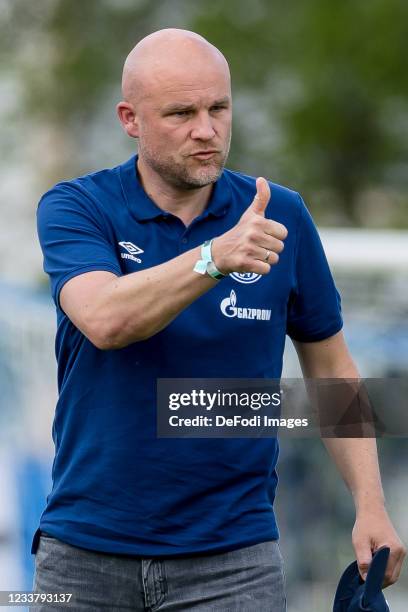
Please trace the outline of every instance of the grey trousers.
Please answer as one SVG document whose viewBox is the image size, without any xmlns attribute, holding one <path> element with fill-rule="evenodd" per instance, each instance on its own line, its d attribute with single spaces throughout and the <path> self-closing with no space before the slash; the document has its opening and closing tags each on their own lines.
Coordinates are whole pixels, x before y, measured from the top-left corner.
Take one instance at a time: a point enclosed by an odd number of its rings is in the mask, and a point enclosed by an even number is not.
<svg viewBox="0 0 408 612">
<path fill-rule="evenodd" d="M 73 593 L 69 604 L 46 604 L 31 606 L 30 611 L 37 612 L 56 610 L 77 612 L 94 611 L 174 612 L 178 611 L 211 612 L 286 612 L 286 602 L 282 556 L 277 541 L 270 541 L 228 552 L 178 558 L 141 558 L 95 552 L 75 547 L 43 534 L 36 554 L 35 573 L 33 590 L 38 593 Z"/>
</svg>

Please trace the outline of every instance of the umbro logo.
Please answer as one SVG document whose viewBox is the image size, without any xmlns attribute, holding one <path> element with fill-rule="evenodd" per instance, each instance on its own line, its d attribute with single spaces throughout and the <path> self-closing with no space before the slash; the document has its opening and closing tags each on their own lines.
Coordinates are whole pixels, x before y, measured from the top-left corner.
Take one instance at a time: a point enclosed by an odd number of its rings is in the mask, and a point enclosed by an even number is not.
<svg viewBox="0 0 408 612">
<path fill-rule="evenodd" d="M 134 261 L 138 263 L 142 263 L 142 260 L 135 256 L 144 252 L 145 251 L 131 242 L 127 241 L 123 241 L 118 243 L 119 245 L 127 251 L 127 253 L 121 253 L 121 258 L 125 259 L 129 259 Z"/>
</svg>

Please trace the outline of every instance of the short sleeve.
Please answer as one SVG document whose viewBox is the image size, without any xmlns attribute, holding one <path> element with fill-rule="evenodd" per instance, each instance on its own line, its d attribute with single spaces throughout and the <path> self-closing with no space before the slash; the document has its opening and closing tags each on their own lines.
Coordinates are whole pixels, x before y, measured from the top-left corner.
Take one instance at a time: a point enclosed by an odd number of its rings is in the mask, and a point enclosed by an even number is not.
<svg viewBox="0 0 408 612">
<path fill-rule="evenodd" d="M 73 277 L 86 272 L 102 270 L 121 275 L 120 267 L 116 257 L 114 246 L 108 241 L 106 229 L 96 208 L 96 204 L 88 199 L 87 195 L 78 188 L 68 183 L 61 183 L 45 194 L 40 201 L 37 210 L 37 227 L 39 239 L 44 259 L 44 271 L 49 275 L 53 300 L 59 307 L 59 293 L 65 283 Z"/>
<path fill-rule="evenodd" d="M 301 197 L 299 196 L 300 203 L 300 215 L 295 256 L 294 285 L 289 299 L 287 317 L 287 334 L 294 340 L 302 342 L 310 342 L 322 340 L 331 336 L 338 332 L 343 326 L 341 311 L 341 300 L 333 279 L 320 238 L 312 218 Z"/>
</svg>

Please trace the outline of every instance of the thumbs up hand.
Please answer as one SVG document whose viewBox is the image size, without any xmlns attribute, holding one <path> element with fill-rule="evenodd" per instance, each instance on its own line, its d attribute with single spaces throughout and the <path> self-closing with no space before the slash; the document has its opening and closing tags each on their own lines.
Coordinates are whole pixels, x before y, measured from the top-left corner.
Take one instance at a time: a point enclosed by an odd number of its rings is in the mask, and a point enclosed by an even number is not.
<svg viewBox="0 0 408 612">
<path fill-rule="evenodd" d="M 265 212 L 271 197 L 269 183 L 262 177 L 256 179 L 256 193 L 251 203 L 238 222 L 232 229 L 213 240 L 212 249 L 212 257 L 217 268 L 224 274 L 235 272 L 241 273 L 248 272 L 265 275 L 270 271 L 272 265 L 278 264 L 280 254 L 284 247 L 284 241 L 288 233 L 285 226 L 272 220 L 265 218 Z"/>
</svg>

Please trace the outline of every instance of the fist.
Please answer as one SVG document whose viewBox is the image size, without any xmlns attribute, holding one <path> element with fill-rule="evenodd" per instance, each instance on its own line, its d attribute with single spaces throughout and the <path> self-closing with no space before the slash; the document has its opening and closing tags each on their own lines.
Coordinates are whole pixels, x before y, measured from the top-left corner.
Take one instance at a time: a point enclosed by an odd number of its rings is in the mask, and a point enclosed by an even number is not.
<svg viewBox="0 0 408 612">
<path fill-rule="evenodd" d="M 288 233 L 285 226 L 272 220 L 265 218 L 265 211 L 271 196 L 269 185 L 265 179 L 261 177 L 256 180 L 256 194 L 253 200 L 236 225 L 229 231 L 213 240 L 212 247 L 212 257 L 217 268 L 224 274 L 235 272 L 241 273 L 248 272 L 264 275 L 268 274 L 272 266 L 278 263 L 280 254 L 284 247 L 284 242 Z"/>
</svg>

